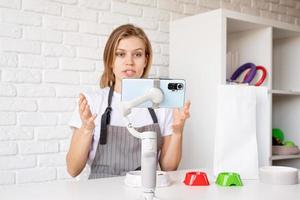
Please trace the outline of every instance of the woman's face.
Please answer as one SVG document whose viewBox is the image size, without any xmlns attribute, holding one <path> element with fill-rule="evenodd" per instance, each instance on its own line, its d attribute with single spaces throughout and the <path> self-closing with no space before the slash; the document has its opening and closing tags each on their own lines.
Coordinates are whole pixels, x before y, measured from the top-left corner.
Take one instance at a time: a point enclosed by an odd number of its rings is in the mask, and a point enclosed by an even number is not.
<svg viewBox="0 0 300 200">
<path fill-rule="evenodd" d="M 120 83 L 123 78 L 139 78 L 142 76 L 147 63 L 147 59 L 145 53 L 145 46 L 144 42 L 140 38 L 132 36 L 132 37 L 121 39 L 117 47 L 115 54 L 115 59 L 113 68 L 113 72 L 115 76 L 116 80 L 116 82 Z"/>
</svg>

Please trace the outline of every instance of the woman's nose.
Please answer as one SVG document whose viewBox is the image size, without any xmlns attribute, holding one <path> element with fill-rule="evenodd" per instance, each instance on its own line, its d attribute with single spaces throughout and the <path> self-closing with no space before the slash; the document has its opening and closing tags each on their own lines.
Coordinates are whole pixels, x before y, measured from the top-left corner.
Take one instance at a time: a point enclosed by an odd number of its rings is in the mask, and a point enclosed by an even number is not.
<svg viewBox="0 0 300 200">
<path fill-rule="evenodd" d="M 131 54 L 127 54 L 129 55 L 126 55 L 125 60 L 126 63 L 124 64 L 128 65 L 132 65 L 133 63 L 133 56 Z"/>
</svg>

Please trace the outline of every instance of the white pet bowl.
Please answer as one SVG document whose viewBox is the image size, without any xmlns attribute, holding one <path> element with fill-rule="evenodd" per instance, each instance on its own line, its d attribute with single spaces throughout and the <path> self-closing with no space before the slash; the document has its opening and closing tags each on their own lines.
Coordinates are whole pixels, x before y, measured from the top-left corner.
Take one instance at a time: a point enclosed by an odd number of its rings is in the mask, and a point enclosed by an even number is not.
<svg viewBox="0 0 300 200">
<path fill-rule="evenodd" d="M 261 182 L 264 183 L 280 185 L 289 185 L 298 184 L 298 169 L 290 167 L 276 166 L 264 166 L 266 167 L 261 167 L 259 170 L 259 177 Z"/>
<path fill-rule="evenodd" d="M 125 179 L 124 181 L 127 186 L 132 187 L 141 187 L 141 171 L 131 171 L 126 173 Z M 169 176 L 166 172 L 161 171 L 157 171 L 156 183 L 156 187 L 166 187 L 170 185 L 171 183 Z"/>
</svg>

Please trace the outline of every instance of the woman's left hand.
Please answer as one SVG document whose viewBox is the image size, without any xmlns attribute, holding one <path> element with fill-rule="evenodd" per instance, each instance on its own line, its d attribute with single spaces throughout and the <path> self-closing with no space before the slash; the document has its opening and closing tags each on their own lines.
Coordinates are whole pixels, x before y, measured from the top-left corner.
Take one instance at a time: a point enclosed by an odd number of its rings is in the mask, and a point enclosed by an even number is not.
<svg viewBox="0 0 300 200">
<path fill-rule="evenodd" d="M 190 113 L 189 110 L 191 103 L 190 101 L 187 101 L 184 106 L 182 110 L 181 110 L 178 108 L 174 109 L 173 112 L 173 118 L 174 118 L 172 127 L 173 129 L 173 133 L 178 134 L 182 134 L 183 132 L 184 125 L 187 118 L 188 119 L 190 117 Z"/>
</svg>

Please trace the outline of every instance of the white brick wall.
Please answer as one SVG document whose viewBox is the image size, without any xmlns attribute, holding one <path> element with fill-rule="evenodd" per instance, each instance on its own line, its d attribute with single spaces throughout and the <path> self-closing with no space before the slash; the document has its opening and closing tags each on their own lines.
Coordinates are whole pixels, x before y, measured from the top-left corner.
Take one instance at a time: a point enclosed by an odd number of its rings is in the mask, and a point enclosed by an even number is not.
<svg viewBox="0 0 300 200">
<path fill-rule="evenodd" d="M 60 44 L 52 44 L 46 43 L 42 45 L 44 46 L 43 47 L 42 52 L 43 52 L 43 56 L 52 57 L 75 57 L 75 55 L 76 49 L 71 46 L 64 45 Z"/>
<path fill-rule="evenodd" d="M 0 128 L 0 141 L 7 141 L 24 140 L 29 140 L 33 139 L 34 132 L 34 128 L 28 127 L 7 126 L 3 126 L 1 127 Z"/>
<path fill-rule="evenodd" d="M 0 86 L 0 95 L 1 97 L 6 96 L 16 96 L 16 89 L 14 85 L 13 84 L 9 84 L 1 83 Z"/>
<path fill-rule="evenodd" d="M 102 56 L 105 43 L 110 32 L 118 25 L 130 22 L 144 28 L 152 42 L 154 55 L 153 66 L 150 75 L 168 76 L 169 50 L 169 21 L 221 7 L 253 15 L 258 15 L 300 26 L 300 0 L 121 0 L 0 0 L 0 185 L 50 181 L 61 179 L 70 179 L 65 166 L 65 156 L 69 146 L 71 133 L 67 125 L 69 120 L 76 105 L 76 98 L 79 92 L 97 89 L 100 75 L 103 70 Z"/>
<path fill-rule="evenodd" d="M 18 113 L 18 124 L 22 126 L 53 126 L 57 125 L 58 117 L 57 115 L 53 113 L 37 112 L 20 112 L 22 113 Z"/>
<path fill-rule="evenodd" d="M 16 155 L 18 151 L 17 143 L 15 142 L 0 142 L 0 156 L 11 155 Z"/>
<path fill-rule="evenodd" d="M 18 10 L 10 9 L 0 8 L 1 21 L 5 23 L 14 24 L 24 25 L 39 26 L 42 24 L 42 16 L 39 14 L 31 12 L 27 12 Z M 8 1 L 10 0 L 6 0 Z"/>
<path fill-rule="evenodd" d="M 23 83 L 40 83 L 41 81 L 41 73 L 40 71 L 22 70 L 12 69 L 14 70 L 8 69 L 3 69 L 2 74 L 2 78 L 3 82 Z"/>
<path fill-rule="evenodd" d="M 19 9 L 21 6 L 21 0 L 1 0 L 0 2 L 0 6 L 2 7 L 11 8 Z"/>
<path fill-rule="evenodd" d="M 6 97 L 5 98 L 1 97 L 0 98 L 0 110 L 3 111 L 14 111 L 12 112 L 33 111 L 31 112 L 37 111 L 37 105 L 35 100 L 21 99 Z"/>
<path fill-rule="evenodd" d="M 23 142 L 20 142 L 19 147 L 19 153 L 22 155 L 32 154 L 51 153 L 58 152 L 59 147 L 57 141 L 27 141 Z"/>
<path fill-rule="evenodd" d="M 37 166 L 37 160 L 36 156 L 30 155 L 22 156 L 24 155 L 18 155 L 16 156 L 1 156 L 0 159 L 0 170 L 9 170 L 18 169 L 33 168 Z"/>
<path fill-rule="evenodd" d="M 16 113 L 14 112 L 5 112 L 1 111 L 0 114 L 0 125 L 16 125 Z"/>
<path fill-rule="evenodd" d="M 6 185 L 15 184 L 15 172 L 0 172 L 0 185 Z"/>
<path fill-rule="evenodd" d="M 19 54 L 19 66 L 25 68 L 34 68 L 51 69 L 55 69 L 59 67 L 59 62 L 58 58 L 50 58 L 38 55 L 23 54 Z"/>
<path fill-rule="evenodd" d="M 18 63 L 18 55 L 14 53 L 8 53 L 2 52 L 0 56 L 0 66 L 3 67 L 17 67 Z"/>
<path fill-rule="evenodd" d="M 2 37 L 0 39 L 0 50 L 3 51 L 10 52 L 23 53 L 40 54 L 41 52 L 41 44 L 38 42 L 25 40 L 23 39 L 13 39 Z"/>
<path fill-rule="evenodd" d="M 26 40 L 37 41 L 50 42 L 57 43 L 61 43 L 62 41 L 62 33 L 57 31 L 54 31 L 46 29 L 40 28 L 28 27 L 24 27 L 23 30 L 23 38 Z"/>
<path fill-rule="evenodd" d="M 20 38 L 22 33 L 21 31 L 21 27 L 18 25 L 5 24 L 1 24 L 0 27 L 0 36 L 3 37 Z"/>
</svg>

